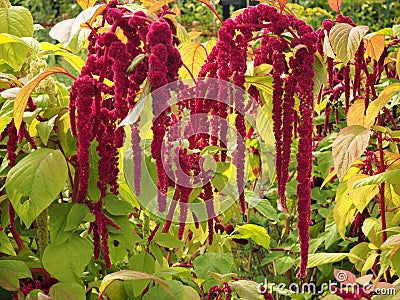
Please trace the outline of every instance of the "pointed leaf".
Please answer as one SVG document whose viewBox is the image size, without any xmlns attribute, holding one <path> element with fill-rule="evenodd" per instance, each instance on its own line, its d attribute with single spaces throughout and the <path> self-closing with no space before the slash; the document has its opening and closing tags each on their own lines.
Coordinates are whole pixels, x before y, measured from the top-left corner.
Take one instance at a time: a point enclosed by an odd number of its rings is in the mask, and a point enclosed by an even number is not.
<svg viewBox="0 0 400 300">
<path fill-rule="evenodd" d="M 337 23 L 331 30 L 329 34 L 329 38 L 333 49 L 336 54 L 337 58 L 345 64 L 347 64 L 354 55 L 359 46 L 362 39 L 366 33 L 370 29 L 366 26 L 358 26 L 354 27 L 346 23 Z"/>
<path fill-rule="evenodd" d="M 64 74 L 70 74 L 64 68 L 60 67 L 50 67 L 42 72 L 36 76 L 25 85 L 18 94 L 14 102 L 14 120 L 15 126 L 18 131 L 22 122 L 23 116 L 29 96 L 30 96 L 38 84 L 45 78 L 53 74 L 59 73 Z"/>
<path fill-rule="evenodd" d="M 343 182 L 339 184 L 337 189 L 335 205 L 333 211 L 333 218 L 336 224 L 338 232 L 343 239 L 345 238 L 346 226 L 351 222 L 354 217 L 356 211 L 356 207 L 355 207 L 351 198 L 349 197 L 346 184 L 347 183 Z"/>
<path fill-rule="evenodd" d="M 343 260 L 343 259 L 351 257 L 352 258 L 359 259 L 357 256 L 349 253 L 319 253 L 315 254 L 311 254 L 309 255 L 308 264 L 307 268 L 313 268 L 313 267 L 325 264 L 329 264 Z"/>
<path fill-rule="evenodd" d="M 342 4 L 343 0 L 328 0 L 328 3 L 331 9 L 336 12 L 339 13 L 340 13 L 340 7 Z"/>
<path fill-rule="evenodd" d="M 332 146 L 332 153 L 334 160 L 334 166 L 338 176 L 339 180 L 342 180 L 351 166 L 354 161 L 360 157 L 367 147 L 369 142 L 370 138 L 371 131 L 364 127 L 358 125 L 354 125 L 349 127 L 343 128 L 339 133 L 334 142 Z"/>
<path fill-rule="evenodd" d="M 374 60 L 378 61 L 380 58 L 384 50 L 385 46 L 385 35 L 383 34 L 376 34 L 369 38 L 370 39 L 365 39 L 367 42 L 365 53 Z"/>
<path fill-rule="evenodd" d="M 383 182 L 386 182 L 392 184 L 400 184 L 400 170 L 390 170 L 385 172 L 371 176 L 369 176 L 363 179 L 358 180 L 353 183 L 353 189 L 357 189 L 364 186 L 373 185 L 377 185 Z"/>
<path fill-rule="evenodd" d="M 68 176 L 67 165 L 63 155 L 60 150 L 55 150 L 43 148 L 33 152 L 26 156 L 12 168 L 8 174 L 5 185 L 8 196 L 15 210 L 23 222 L 29 227 L 36 217 L 54 201 L 59 193 L 63 188 L 66 182 Z M 29 197 L 29 199 L 22 203 L 22 197 Z"/>
<path fill-rule="evenodd" d="M 129 270 L 123 270 L 116 272 L 106 275 L 103 279 L 100 286 L 100 291 L 104 291 L 114 280 L 140 280 L 149 279 L 154 281 L 164 288 L 168 293 L 173 294 L 172 293 L 167 283 L 163 280 L 155 276 L 147 274 L 147 273 Z"/>
<path fill-rule="evenodd" d="M 178 47 L 183 62 L 189 70 L 189 72 L 184 66 L 179 70 L 179 74 L 182 79 L 192 78 L 191 73 L 195 79 L 197 78 L 202 66 L 207 57 L 207 53 L 205 48 L 202 44 L 195 42 L 183 42 Z"/>
<path fill-rule="evenodd" d="M 43 42 L 40 44 L 41 50 L 48 51 L 52 51 L 51 53 L 54 55 L 58 55 L 64 57 L 67 62 L 78 72 L 80 72 L 83 67 L 85 63 L 83 59 L 77 55 L 73 54 L 70 52 L 64 49 L 59 45 L 54 45 L 50 43 L 47 42 Z"/>
<path fill-rule="evenodd" d="M 288 0 L 277 0 L 279 4 L 281 14 L 283 12 L 285 7 L 286 7 L 287 1 Z"/>
<path fill-rule="evenodd" d="M 60 282 L 55 284 L 50 288 L 49 295 L 50 295 L 52 300 L 66 300 L 64 299 L 73 300 L 80 300 L 85 299 L 85 290 L 83 286 L 75 282 Z"/>
<path fill-rule="evenodd" d="M 243 238 L 247 239 L 249 238 L 259 245 L 263 246 L 265 249 L 269 249 L 270 237 L 265 228 L 254 224 L 246 224 L 241 226 L 235 230 L 241 234 L 239 237 L 234 236 L 232 237 L 239 238 Z"/>
<path fill-rule="evenodd" d="M 83 10 L 88 9 L 86 8 L 93 7 L 95 5 L 97 0 L 77 0 L 78 3 Z"/>
<path fill-rule="evenodd" d="M 391 99 L 396 93 L 400 92 L 400 82 L 396 82 L 386 87 L 379 95 L 377 99 L 370 104 L 369 105 L 366 112 L 366 124 L 373 124 L 375 119 L 378 115 L 380 111 Z"/>
<path fill-rule="evenodd" d="M 356 189 L 353 188 L 353 185 L 356 181 L 367 178 L 370 176 L 363 174 L 354 174 L 347 182 L 347 186 L 350 198 L 352 199 L 354 205 L 355 205 L 359 212 L 362 212 L 364 209 L 375 196 L 379 191 L 378 186 L 376 185 L 371 185 L 360 187 Z"/>
</svg>

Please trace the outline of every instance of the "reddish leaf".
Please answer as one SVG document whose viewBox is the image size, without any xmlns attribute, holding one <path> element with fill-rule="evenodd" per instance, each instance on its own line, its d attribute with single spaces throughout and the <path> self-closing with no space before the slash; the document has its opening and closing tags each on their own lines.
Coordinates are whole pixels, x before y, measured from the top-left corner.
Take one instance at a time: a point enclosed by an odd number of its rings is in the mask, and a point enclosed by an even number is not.
<svg viewBox="0 0 400 300">
<path fill-rule="evenodd" d="M 328 0 L 328 5 L 329 3 L 330 8 L 336 12 L 340 13 L 340 7 L 343 1 L 344 0 Z"/>
</svg>

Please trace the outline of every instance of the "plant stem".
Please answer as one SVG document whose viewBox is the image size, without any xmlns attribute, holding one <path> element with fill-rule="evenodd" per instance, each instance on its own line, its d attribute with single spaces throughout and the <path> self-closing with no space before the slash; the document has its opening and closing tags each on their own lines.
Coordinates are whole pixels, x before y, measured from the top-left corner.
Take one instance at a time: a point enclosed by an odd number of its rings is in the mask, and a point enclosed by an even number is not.
<svg viewBox="0 0 400 300">
<path fill-rule="evenodd" d="M 17 244 L 19 249 L 21 250 L 25 248 L 25 246 L 18 232 L 15 227 L 14 221 L 15 217 L 15 211 L 13 207 L 12 206 L 11 202 L 8 203 L 8 208 L 10 223 L 10 230 L 14 239 Z"/>
</svg>

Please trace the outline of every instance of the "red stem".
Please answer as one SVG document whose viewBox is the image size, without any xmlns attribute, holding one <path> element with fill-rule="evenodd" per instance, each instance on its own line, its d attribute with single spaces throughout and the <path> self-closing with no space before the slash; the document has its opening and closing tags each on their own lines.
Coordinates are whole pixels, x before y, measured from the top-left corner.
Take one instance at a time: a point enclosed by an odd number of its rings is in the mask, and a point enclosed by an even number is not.
<svg viewBox="0 0 400 300">
<path fill-rule="evenodd" d="M 21 250 L 25 248 L 25 246 L 17 230 L 16 229 L 14 224 L 15 212 L 14 208 L 12 206 L 11 202 L 8 203 L 8 207 L 10 222 L 10 230 L 14 239 L 15 240 L 17 244 L 19 249 Z"/>
</svg>

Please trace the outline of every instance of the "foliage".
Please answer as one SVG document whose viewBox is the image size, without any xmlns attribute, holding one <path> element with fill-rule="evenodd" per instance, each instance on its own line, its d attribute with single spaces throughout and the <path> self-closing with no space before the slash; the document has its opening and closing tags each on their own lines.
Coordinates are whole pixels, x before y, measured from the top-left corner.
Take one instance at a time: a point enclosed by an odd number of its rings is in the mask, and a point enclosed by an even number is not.
<svg viewBox="0 0 400 300">
<path fill-rule="evenodd" d="M 299 5 L 286 5 L 286 1 L 271 1 L 233 14 L 233 18 L 219 25 L 218 39 L 198 43 L 198 33 L 189 30 L 185 20 L 171 1 L 128 3 L 87 1 L 47 3 L 61 10 L 72 6 L 77 17 L 57 23 L 49 34 L 60 43 L 39 42 L 34 36 L 34 21 L 43 21 L 44 2 L 19 1 L 12 6 L 6 1 L 0 1 L 0 14 L 5 21 L 0 26 L 0 212 L 0 299 L 341 299 L 392 299 L 399 289 L 400 259 L 400 191 L 399 116 L 400 68 L 399 31 L 388 16 L 391 7 L 398 17 L 398 2 L 388 0 L 384 8 L 375 2 L 355 3 L 353 8 L 345 1 L 326 1 L 321 9 L 312 8 L 312 1 L 297 1 Z M 212 4 L 204 0 L 195 20 L 206 14 L 203 23 L 220 20 Z M 357 6 L 386 16 L 383 30 L 366 14 L 357 14 Z M 64 67 L 48 65 L 55 57 L 62 58 Z M 182 12 L 200 6 L 196 3 L 184 2 Z M 315 18 L 327 18 L 319 29 Z M 60 76 L 68 77 L 72 82 L 70 87 Z M 315 31 L 298 17 L 314 25 Z"/>
</svg>

